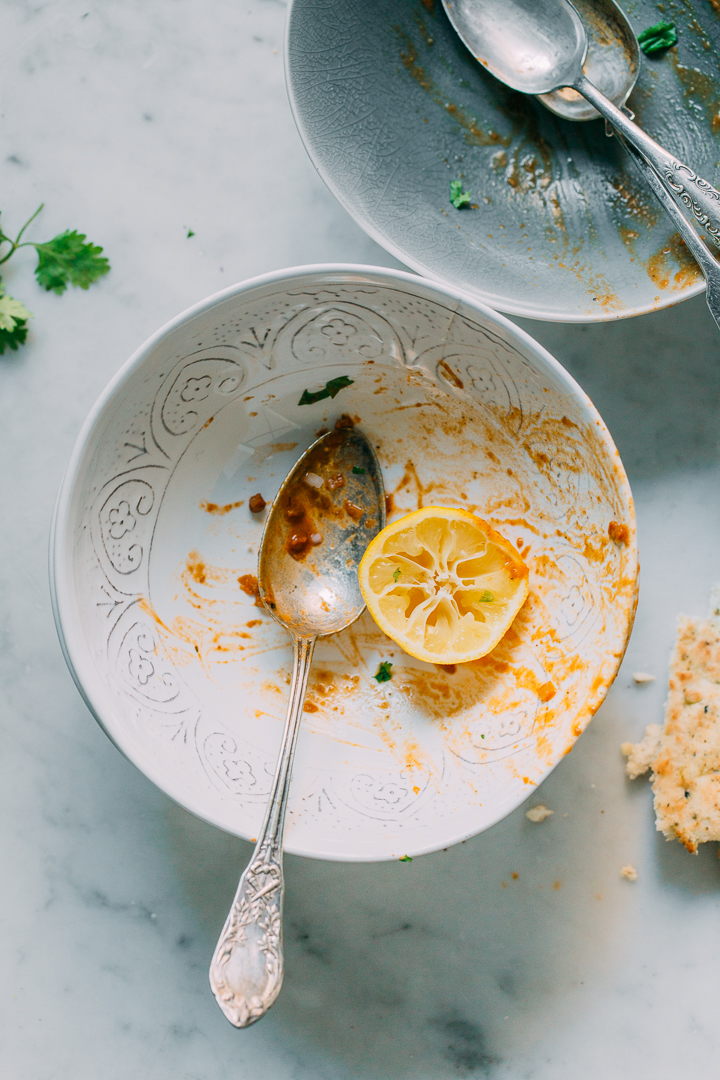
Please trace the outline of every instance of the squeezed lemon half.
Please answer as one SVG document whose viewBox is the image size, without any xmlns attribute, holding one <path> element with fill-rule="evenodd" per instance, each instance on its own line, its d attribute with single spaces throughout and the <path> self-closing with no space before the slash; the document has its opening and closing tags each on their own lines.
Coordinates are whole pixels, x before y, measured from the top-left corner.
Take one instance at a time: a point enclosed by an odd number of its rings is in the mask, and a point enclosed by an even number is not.
<svg viewBox="0 0 720 1080">
<path fill-rule="evenodd" d="M 506 632 L 528 595 L 528 568 L 513 546 L 486 522 L 466 510 L 433 506 L 418 510 L 385 527 L 370 543 L 359 565 L 359 584 L 369 611 L 380 628 L 410 655 L 425 661 L 442 664 L 461 663 L 476 659 L 491 651 Z"/>
</svg>

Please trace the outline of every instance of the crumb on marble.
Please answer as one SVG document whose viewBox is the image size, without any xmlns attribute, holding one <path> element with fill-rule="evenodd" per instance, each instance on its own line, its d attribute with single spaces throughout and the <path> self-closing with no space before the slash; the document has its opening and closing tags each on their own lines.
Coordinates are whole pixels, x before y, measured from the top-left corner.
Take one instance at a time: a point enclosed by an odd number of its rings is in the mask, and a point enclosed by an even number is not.
<svg viewBox="0 0 720 1080">
<path fill-rule="evenodd" d="M 632 864 L 627 864 L 620 869 L 620 876 L 625 879 L 631 882 L 637 881 L 638 876 L 636 868 Z"/>
<path fill-rule="evenodd" d="M 641 685 L 650 683 L 655 681 L 655 676 L 647 673 L 641 672 L 634 672 L 633 675 L 633 679 L 635 683 Z"/>
<path fill-rule="evenodd" d="M 543 821 L 555 812 L 548 808 L 543 804 L 538 804 L 526 811 L 526 817 L 530 822 L 539 823 Z"/>
</svg>

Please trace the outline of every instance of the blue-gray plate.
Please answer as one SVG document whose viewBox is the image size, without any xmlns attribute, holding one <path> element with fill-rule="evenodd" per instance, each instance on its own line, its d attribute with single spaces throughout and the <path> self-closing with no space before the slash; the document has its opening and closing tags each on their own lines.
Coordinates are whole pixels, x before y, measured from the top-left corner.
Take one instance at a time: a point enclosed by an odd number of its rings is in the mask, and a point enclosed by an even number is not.
<svg viewBox="0 0 720 1080">
<path fill-rule="evenodd" d="M 631 316 L 678 302 L 705 288 L 699 270 L 615 138 L 607 138 L 601 120 L 575 124 L 551 114 L 538 101 L 509 90 L 481 68 L 457 37 L 437 0 L 292 0 L 288 17 L 285 64 L 289 93 L 299 131 L 313 162 L 331 191 L 368 234 L 415 271 L 460 289 L 501 311 L 553 321 L 599 321 Z M 720 116 L 720 16 L 711 4 L 672 6 L 679 37 L 678 46 L 654 58 L 643 57 L 641 75 L 628 103 L 640 125 L 714 184 L 718 179 Z M 636 33 L 659 20 L 658 9 L 650 0 L 635 0 L 626 11 Z M 452 180 L 470 194 L 470 205 L 458 210 L 449 201 Z"/>
</svg>

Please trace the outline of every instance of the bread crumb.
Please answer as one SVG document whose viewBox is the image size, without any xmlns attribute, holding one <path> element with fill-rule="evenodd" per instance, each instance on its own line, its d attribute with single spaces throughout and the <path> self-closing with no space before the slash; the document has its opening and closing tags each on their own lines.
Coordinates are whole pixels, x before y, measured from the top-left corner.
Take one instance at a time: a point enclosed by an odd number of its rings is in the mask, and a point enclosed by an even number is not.
<svg viewBox="0 0 720 1080">
<path fill-rule="evenodd" d="M 531 822 L 540 823 L 553 814 L 554 812 L 541 803 L 527 810 L 526 816 Z"/>
<path fill-rule="evenodd" d="M 650 768 L 660 746 L 662 730 L 659 724 L 648 724 L 645 729 L 644 738 L 638 743 L 625 742 L 621 744 L 621 753 L 628 758 L 626 765 L 626 773 L 631 780 L 646 773 Z"/>
<path fill-rule="evenodd" d="M 720 629 L 712 619 L 696 620 L 683 616 L 679 622 L 676 641 L 670 665 L 669 688 L 664 727 L 658 752 L 652 764 L 656 827 L 669 839 L 677 838 L 691 852 L 696 852 L 700 843 L 720 839 Z"/>
<path fill-rule="evenodd" d="M 637 881 L 638 876 L 635 867 L 630 864 L 627 864 L 620 869 L 620 876 L 625 879 L 632 882 Z"/>
<path fill-rule="evenodd" d="M 655 676 L 647 673 L 639 672 L 634 672 L 633 675 L 633 679 L 636 684 L 643 684 L 650 683 L 655 681 Z"/>
</svg>

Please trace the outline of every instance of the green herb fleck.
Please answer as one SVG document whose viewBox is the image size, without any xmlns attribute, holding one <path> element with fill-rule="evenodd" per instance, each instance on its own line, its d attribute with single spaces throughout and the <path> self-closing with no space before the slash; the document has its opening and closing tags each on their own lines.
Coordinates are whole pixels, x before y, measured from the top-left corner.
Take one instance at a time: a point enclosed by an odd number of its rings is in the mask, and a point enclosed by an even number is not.
<svg viewBox="0 0 720 1080">
<path fill-rule="evenodd" d="M 479 598 L 479 602 L 484 603 L 490 603 L 494 602 L 495 598 L 493 593 L 486 589 Z"/>
<path fill-rule="evenodd" d="M 647 55 L 651 55 L 666 49 L 676 44 L 678 39 L 674 24 L 663 21 L 644 30 L 638 35 L 638 41 L 641 49 Z"/>
<path fill-rule="evenodd" d="M 392 575 L 394 583 L 395 582 L 397 582 L 400 577 L 402 573 L 402 571 L 400 568 L 396 568 Z"/>
<path fill-rule="evenodd" d="M 412 857 L 408 856 L 409 855 L 405 855 L 401 857 L 400 857 L 399 861 L 404 862 L 411 862 L 413 861 Z"/>
<path fill-rule="evenodd" d="M 463 184 L 461 180 L 457 179 L 450 182 L 450 202 L 457 210 L 470 205 L 470 193 L 463 190 Z"/>
<path fill-rule="evenodd" d="M 190 238 L 194 236 L 196 234 L 195 233 L 192 229 L 188 229 L 187 235 L 186 238 Z"/>
<path fill-rule="evenodd" d="M 390 668 L 394 665 L 389 661 L 384 661 L 379 664 L 378 672 L 372 677 L 379 683 L 383 683 L 389 681 L 393 677 Z"/>
<path fill-rule="evenodd" d="M 27 322 L 32 316 L 31 312 L 20 302 L 5 294 L 2 284 L 0 282 L 0 355 L 4 353 L 6 348 L 16 351 L 20 345 L 25 342 L 28 330 Z"/>
<path fill-rule="evenodd" d="M 364 475 L 366 471 L 365 468 L 357 466 L 353 466 L 352 471 L 353 474 Z"/>
<path fill-rule="evenodd" d="M 353 384 L 354 380 L 350 379 L 346 376 L 340 376 L 328 381 L 323 389 L 315 392 L 311 392 L 305 389 L 298 403 L 300 405 L 308 405 L 327 398 L 333 398 L 338 394 L 341 389 Z"/>
</svg>

